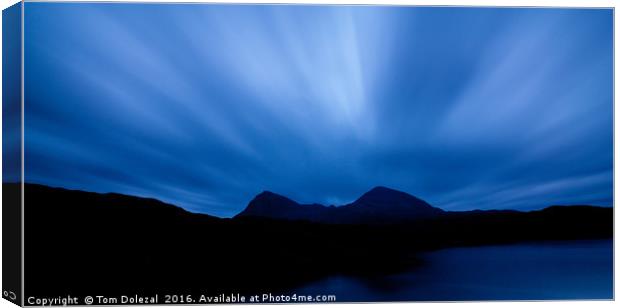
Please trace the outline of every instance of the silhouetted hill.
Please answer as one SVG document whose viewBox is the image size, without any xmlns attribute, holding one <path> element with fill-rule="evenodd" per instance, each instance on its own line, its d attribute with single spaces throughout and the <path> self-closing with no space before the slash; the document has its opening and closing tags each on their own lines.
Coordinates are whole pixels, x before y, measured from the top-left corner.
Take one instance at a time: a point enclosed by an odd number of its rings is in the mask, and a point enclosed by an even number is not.
<svg viewBox="0 0 620 308">
<path fill-rule="evenodd" d="M 276 219 L 297 220 L 322 221 L 328 219 L 334 208 L 329 208 L 319 204 L 315 204 L 303 205 L 283 196 L 267 191 L 265 191 L 256 196 L 248 205 L 244 211 L 237 215 L 237 217 L 251 216 L 254 217 L 264 217 Z"/>
<path fill-rule="evenodd" d="M 61 220 L 79 218 L 79 222 L 96 224 L 103 223 L 105 229 L 110 230 L 119 222 L 125 222 L 143 225 L 164 226 L 176 220 L 187 220 L 208 222 L 221 219 L 208 215 L 191 213 L 179 207 L 150 198 L 145 198 L 113 193 L 97 193 L 51 187 L 35 184 L 25 184 L 25 193 L 30 199 L 25 208 L 34 210 L 27 212 L 38 217 L 54 217 Z M 34 201 L 42 201 L 50 204 L 44 206 Z M 45 199 L 39 200 L 43 195 Z"/>
<path fill-rule="evenodd" d="M 372 189 L 364 194 L 358 199 L 352 203 L 341 207 L 340 210 L 350 212 L 354 215 L 362 216 L 367 221 L 377 220 L 386 221 L 402 221 L 432 218 L 444 213 L 444 211 L 438 208 L 432 206 L 427 202 L 409 194 L 389 188 L 379 186 Z"/>
<path fill-rule="evenodd" d="M 425 219 L 434 218 L 444 213 L 441 209 L 433 207 L 425 201 L 406 193 L 388 188 L 379 186 L 372 189 L 350 204 L 339 206 L 326 206 L 319 204 L 300 204 L 283 196 L 269 192 L 264 192 L 258 195 L 248 204 L 247 208 L 234 217 L 256 217 L 291 220 L 304 220 L 321 223 L 350 224 L 386 224 Z"/>
<path fill-rule="evenodd" d="M 327 224 L 301 220 L 291 221 L 290 216 L 308 217 L 333 208 L 316 205 L 300 205 L 290 199 L 268 192 L 260 193 L 245 210 L 251 213 L 285 213 L 284 220 L 249 215 L 227 220 L 191 212 L 156 200 L 115 194 L 101 194 L 26 184 L 24 192 L 25 202 L 25 296 L 50 297 L 66 294 L 82 297 L 95 294 L 115 295 L 165 293 L 172 294 L 238 292 L 256 293 L 285 291 L 309 281 L 331 275 L 347 275 L 370 276 L 385 273 L 395 273 L 413 266 L 423 266 L 416 256 L 416 252 L 453 246 L 494 244 L 524 241 L 594 239 L 613 237 L 613 208 L 587 206 L 556 206 L 533 212 L 498 211 L 444 212 L 432 218 L 381 224 Z M 344 208 L 390 208 L 396 211 L 413 207 L 416 215 L 433 215 L 441 211 L 412 196 L 383 188 L 375 188 Z M 3 184 L 4 193 L 19 194 L 19 184 Z"/>
</svg>

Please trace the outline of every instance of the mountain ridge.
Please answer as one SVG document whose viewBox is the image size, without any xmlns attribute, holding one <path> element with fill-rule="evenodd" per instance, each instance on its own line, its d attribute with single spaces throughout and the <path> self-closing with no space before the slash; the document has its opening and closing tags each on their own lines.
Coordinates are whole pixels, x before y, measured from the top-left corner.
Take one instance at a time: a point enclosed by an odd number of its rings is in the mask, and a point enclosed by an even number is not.
<svg viewBox="0 0 620 308">
<path fill-rule="evenodd" d="M 267 190 L 265 190 L 255 196 L 242 211 L 230 218 L 220 217 L 200 212 L 194 212 L 177 205 L 165 202 L 153 197 L 138 196 L 113 192 L 94 192 L 85 190 L 70 188 L 58 187 L 35 183 L 24 183 L 26 190 L 32 189 L 43 190 L 56 193 L 67 193 L 87 196 L 100 198 L 104 201 L 115 203 L 119 200 L 125 199 L 125 203 L 133 203 L 154 205 L 168 211 L 172 211 L 212 219 L 230 219 L 253 216 L 246 212 L 253 201 L 262 196 L 276 197 L 290 201 L 292 205 L 304 208 L 318 208 L 328 210 L 343 208 L 355 205 L 363 196 L 376 189 L 385 189 L 408 195 L 421 201 L 428 204 L 423 200 L 404 192 L 381 186 L 377 186 L 365 193 L 353 202 L 342 205 L 326 205 L 318 203 L 303 204 L 295 201 L 283 195 Z M 536 209 L 526 211 L 513 209 L 478 209 L 458 211 L 449 211 L 430 206 L 446 215 L 498 214 L 549 213 L 560 211 L 566 211 L 567 209 L 576 210 L 592 208 L 609 209 L 614 207 L 583 204 L 553 204 L 548 206 Z M 3 187 L 11 187 L 11 189 L 19 189 L 20 183 L 3 183 Z M 240 215 L 245 212 L 246 215 Z"/>
<path fill-rule="evenodd" d="M 291 220 L 304 220 L 321 223 L 368 224 L 376 224 L 397 223 L 409 221 L 436 218 L 447 212 L 439 208 L 434 207 L 427 202 L 408 193 L 382 186 L 376 186 L 363 194 L 353 202 L 339 206 L 328 206 L 316 203 L 310 204 L 302 204 L 282 195 L 268 191 L 264 191 L 251 200 L 245 209 L 232 218 L 256 217 Z"/>
</svg>

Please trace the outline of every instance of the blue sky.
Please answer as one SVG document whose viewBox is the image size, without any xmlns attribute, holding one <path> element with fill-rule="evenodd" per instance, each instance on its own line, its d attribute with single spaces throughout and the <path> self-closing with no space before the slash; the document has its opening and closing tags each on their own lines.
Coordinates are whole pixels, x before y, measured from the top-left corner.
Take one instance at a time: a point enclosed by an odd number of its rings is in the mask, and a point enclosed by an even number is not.
<svg viewBox="0 0 620 308">
<path fill-rule="evenodd" d="M 229 218 L 243 209 L 256 193 L 269 189 L 304 203 L 345 204 L 377 184 L 406 191 L 446 210 L 506 208 L 529 210 L 556 204 L 612 204 L 613 158 L 612 11 L 603 9 L 530 9 L 343 6 L 294 6 L 144 4 L 26 3 L 25 28 L 25 161 L 27 182 L 102 192 L 115 192 L 157 198 L 191 210 Z"/>
</svg>

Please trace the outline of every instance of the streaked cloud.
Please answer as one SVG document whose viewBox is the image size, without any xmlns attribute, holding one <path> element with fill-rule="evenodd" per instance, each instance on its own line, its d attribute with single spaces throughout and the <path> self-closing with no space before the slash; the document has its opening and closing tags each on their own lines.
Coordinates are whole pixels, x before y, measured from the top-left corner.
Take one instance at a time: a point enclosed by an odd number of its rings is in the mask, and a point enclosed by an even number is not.
<svg viewBox="0 0 620 308">
<path fill-rule="evenodd" d="M 612 10 L 461 8 L 348 6 L 26 3 L 26 181 L 93 191 L 108 191 L 153 197 L 199 212 L 228 217 L 240 211 L 254 195 L 263 190 L 277 191 L 301 202 L 347 203 L 375 185 L 384 185 L 407 191 L 445 209 L 500 208 L 533 209 L 552 204 L 584 203 L 606 205 L 612 204 L 612 108 L 613 14 Z"/>
</svg>

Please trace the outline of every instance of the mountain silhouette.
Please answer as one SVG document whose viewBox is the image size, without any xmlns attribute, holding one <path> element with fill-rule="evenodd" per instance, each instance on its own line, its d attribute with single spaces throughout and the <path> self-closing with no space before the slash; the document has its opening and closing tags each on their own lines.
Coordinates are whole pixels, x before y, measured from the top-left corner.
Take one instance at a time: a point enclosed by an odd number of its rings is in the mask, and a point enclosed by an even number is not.
<svg viewBox="0 0 620 308">
<path fill-rule="evenodd" d="M 411 220 L 435 217 L 445 212 L 443 210 L 432 206 L 425 201 L 407 193 L 384 187 L 378 186 L 367 192 L 358 199 L 352 203 L 342 207 L 341 209 L 351 211 L 360 215 L 391 220 L 400 219 Z"/>
<path fill-rule="evenodd" d="M 590 206 L 554 206 L 531 212 L 496 211 L 444 212 L 411 195 L 384 187 L 374 188 L 352 203 L 338 207 L 299 203 L 271 192 L 262 192 L 253 199 L 245 210 L 234 219 L 220 218 L 186 211 L 179 207 L 152 199 L 116 194 L 105 194 L 50 187 L 25 183 L 24 188 L 24 232 L 25 296 L 54 296 L 66 294 L 82 297 L 94 294 L 171 294 L 210 292 L 289 292 L 291 287 L 333 275 L 371 276 L 398 272 L 413 266 L 426 266 L 416 256 L 420 252 L 448 247 L 513 243 L 523 241 L 606 239 L 613 238 L 613 208 Z M 4 196 L 21 196 L 21 184 L 3 183 Z M 7 202 L 3 206 L 13 206 L 21 212 L 21 202 Z M 114 277 L 112 282 L 101 277 Z"/>
<path fill-rule="evenodd" d="M 333 207 L 328 207 L 318 204 L 300 204 L 288 198 L 268 191 L 264 191 L 255 197 L 248 205 L 245 210 L 238 214 L 237 217 L 251 216 L 254 217 L 265 217 L 277 219 L 294 220 L 325 221 L 335 210 Z"/>
<path fill-rule="evenodd" d="M 267 191 L 256 196 L 241 213 L 234 217 L 258 217 L 291 220 L 304 220 L 323 223 L 355 223 L 378 224 L 393 223 L 433 218 L 445 213 L 443 210 L 432 206 L 425 201 L 407 193 L 382 186 L 378 186 L 365 193 L 354 202 L 341 206 L 326 206 L 319 204 L 300 204 L 286 197 Z"/>
</svg>

